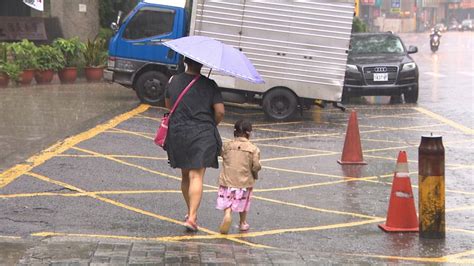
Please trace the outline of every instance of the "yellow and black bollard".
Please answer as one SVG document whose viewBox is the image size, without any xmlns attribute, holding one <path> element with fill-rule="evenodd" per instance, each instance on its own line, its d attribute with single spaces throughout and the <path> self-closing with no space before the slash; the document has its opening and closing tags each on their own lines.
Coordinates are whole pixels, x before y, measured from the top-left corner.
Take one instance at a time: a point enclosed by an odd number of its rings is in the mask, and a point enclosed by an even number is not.
<svg viewBox="0 0 474 266">
<path fill-rule="evenodd" d="M 445 154 L 441 136 L 432 136 L 422 136 L 421 142 L 419 148 L 419 229 L 420 237 L 425 238 L 445 238 Z"/>
</svg>

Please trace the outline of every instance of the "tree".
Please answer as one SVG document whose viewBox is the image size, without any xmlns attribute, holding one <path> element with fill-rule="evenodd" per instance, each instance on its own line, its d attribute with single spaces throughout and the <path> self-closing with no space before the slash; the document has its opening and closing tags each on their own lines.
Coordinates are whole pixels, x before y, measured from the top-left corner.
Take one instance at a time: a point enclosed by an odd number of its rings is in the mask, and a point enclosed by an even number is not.
<svg viewBox="0 0 474 266">
<path fill-rule="evenodd" d="M 99 7 L 100 23 L 101 27 L 109 27 L 111 22 L 115 21 L 119 10 L 123 11 L 126 14 L 132 10 L 137 4 L 139 0 L 99 0 Z"/>
<path fill-rule="evenodd" d="M 352 32 L 354 33 L 361 32 L 367 32 L 367 26 L 360 18 L 356 17 L 354 17 L 353 22 Z"/>
</svg>

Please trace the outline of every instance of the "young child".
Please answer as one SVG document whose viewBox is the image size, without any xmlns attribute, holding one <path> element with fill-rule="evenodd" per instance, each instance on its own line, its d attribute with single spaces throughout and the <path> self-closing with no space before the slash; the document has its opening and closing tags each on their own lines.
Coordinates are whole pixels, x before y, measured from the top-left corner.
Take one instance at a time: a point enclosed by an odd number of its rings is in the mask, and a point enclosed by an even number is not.
<svg viewBox="0 0 474 266">
<path fill-rule="evenodd" d="M 258 177 L 258 172 L 261 168 L 260 159 L 260 150 L 253 144 L 249 140 L 252 129 L 251 122 L 244 120 L 238 120 L 234 126 L 234 140 L 224 144 L 221 154 L 223 161 L 223 166 L 219 178 L 219 188 L 216 208 L 224 211 L 224 216 L 220 227 L 220 231 L 223 235 L 228 233 L 232 222 L 232 212 L 239 212 L 240 216 L 240 222 L 239 229 L 246 232 L 250 227 L 246 220 L 248 211 L 250 206 L 252 191 L 255 181 Z"/>
</svg>

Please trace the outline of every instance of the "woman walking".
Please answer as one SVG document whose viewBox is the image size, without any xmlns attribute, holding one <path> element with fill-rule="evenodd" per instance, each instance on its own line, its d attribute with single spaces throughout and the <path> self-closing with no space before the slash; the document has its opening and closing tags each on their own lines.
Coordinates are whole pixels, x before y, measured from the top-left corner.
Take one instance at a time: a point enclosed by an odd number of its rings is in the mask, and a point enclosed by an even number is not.
<svg viewBox="0 0 474 266">
<path fill-rule="evenodd" d="M 222 147 L 222 143 L 217 126 L 224 118 L 224 107 L 221 93 L 214 81 L 199 74 L 203 65 L 186 57 L 184 61 L 186 68 L 185 72 L 172 77 L 165 92 L 165 104 L 167 108 L 171 108 L 181 93 L 194 78 L 198 76 L 198 79 L 181 100 L 173 114 L 170 118 L 167 138 L 165 146 L 171 167 L 181 169 L 182 177 L 181 188 L 188 210 L 185 220 L 185 225 L 188 230 L 196 232 L 198 228 L 197 223 L 197 211 L 201 201 L 203 189 L 203 178 L 207 167 L 218 168 L 218 156 Z"/>
</svg>

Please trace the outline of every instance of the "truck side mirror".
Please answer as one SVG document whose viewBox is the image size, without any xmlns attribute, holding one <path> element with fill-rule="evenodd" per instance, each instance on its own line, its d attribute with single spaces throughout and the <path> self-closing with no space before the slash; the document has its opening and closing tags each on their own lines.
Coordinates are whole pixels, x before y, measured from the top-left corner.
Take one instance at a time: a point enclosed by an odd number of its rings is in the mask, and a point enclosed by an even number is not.
<svg viewBox="0 0 474 266">
<path fill-rule="evenodd" d="M 111 29 L 115 32 L 117 32 L 119 27 L 118 26 L 116 22 L 112 22 L 110 26 Z"/>
</svg>

